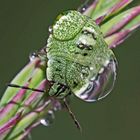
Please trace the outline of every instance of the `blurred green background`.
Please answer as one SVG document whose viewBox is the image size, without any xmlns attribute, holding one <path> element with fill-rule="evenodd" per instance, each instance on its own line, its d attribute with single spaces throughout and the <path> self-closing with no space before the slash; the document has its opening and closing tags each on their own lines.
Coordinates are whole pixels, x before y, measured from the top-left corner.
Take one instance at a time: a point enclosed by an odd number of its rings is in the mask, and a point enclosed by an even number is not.
<svg viewBox="0 0 140 140">
<path fill-rule="evenodd" d="M 32 133 L 33 140 L 39 140 L 37 139 L 46 140 L 54 140 L 58 139 L 65 140 L 133 140 L 140 140 L 140 71 L 140 30 L 137 30 L 127 41 L 114 50 L 118 60 L 119 64 L 118 71 L 118 75 L 115 87 L 111 94 L 107 97 L 101 101 L 94 103 L 86 103 L 74 97 L 70 105 L 72 109 L 75 113 L 83 128 L 83 132 L 82 134 L 77 130 L 67 112 L 63 111 L 60 111 L 55 114 L 56 116 L 55 122 L 49 127 L 40 126 L 34 129 Z M 53 22 L 56 16 L 63 11 L 70 9 L 75 9 L 85 0 L 73 0 L 69 1 L 63 0 L 55 1 L 57 0 L 26 0 L 22 1 L 16 0 L 0 0 L 0 97 L 5 89 L 7 84 L 16 74 L 28 61 L 28 57 L 30 53 L 44 46 L 46 42 L 48 35 L 48 28 Z M 138 2 L 140 0 L 134 0 L 134 3 Z"/>
</svg>

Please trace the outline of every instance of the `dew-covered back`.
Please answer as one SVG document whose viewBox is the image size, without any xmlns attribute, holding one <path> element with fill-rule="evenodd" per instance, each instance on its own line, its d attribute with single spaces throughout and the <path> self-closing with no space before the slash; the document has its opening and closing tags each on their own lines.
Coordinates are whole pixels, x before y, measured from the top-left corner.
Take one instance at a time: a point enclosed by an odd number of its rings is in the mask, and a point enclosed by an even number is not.
<svg viewBox="0 0 140 140">
<path fill-rule="evenodd" d="M 57 19 L 58 19 L 53 27 L 53 37 L 57 39 L 62 41 L 67 40 L 69 40 L 73 38 L 78 34 L 85 24 L 86 23 L 86 19 L 83 15 L 82 17 L 81 14 L 77 12 L 75 13 L 74 11 L 71 11 L 67 12 L 63 13 L 65 14 L 59 15 Z"/>
<path fill-rule="evenodd" d="M 76 11 L 69 11 L 60 15 L 53 26 L 48 39 L 46 51 L 47 51 L 48 62 L 48 66 L 46 72 L 48 80 L 52 81 L 58 85 L 60 84 L 66 86 L 68 90 L 62 91 L 57 96 L 62 98 L 66 96 L 70 92 L 74 93 L 78 97 L 86 101 L 92 101 L 97 100 L 108 94 L 111 90 L 113 86 L 116 75 L 116 70 L 115 57 L 112 51 L 108 47 L 105 41 L 98 25 L 90 18 Z M 56 85 L 51 89 L 50 95 L 54 95 L 59 92 L 55 89 Z M 105 90 L 107 86 L 108 90 Z M 112 82 L 109 81 L 112 79 Z M 93 87 L 94 84 L 94 89 Z"/>
</svg>

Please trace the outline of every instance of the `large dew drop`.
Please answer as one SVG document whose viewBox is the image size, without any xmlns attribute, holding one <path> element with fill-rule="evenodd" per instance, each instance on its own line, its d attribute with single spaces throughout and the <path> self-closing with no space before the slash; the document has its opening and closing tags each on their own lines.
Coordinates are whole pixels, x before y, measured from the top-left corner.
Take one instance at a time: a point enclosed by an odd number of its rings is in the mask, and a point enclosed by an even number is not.
<svg viewBox="0 0 140 140">
<path fill-rule="evenodd" d="M 93 102 L 101 99 L 107 96 L 112 90 L 113 89 L 116 78 L 116 61 L 114 59 L 110 59 L 112 60 L 107 61 L 106 65 L 102 68 L 101 69 L 99 72 L 96 77 L 94 77 L 90 80 L 88 85 L 86 89 L 80 93 L 76 94 L 76 96 L 83 100 L 87 102 Z"/>
</svg>

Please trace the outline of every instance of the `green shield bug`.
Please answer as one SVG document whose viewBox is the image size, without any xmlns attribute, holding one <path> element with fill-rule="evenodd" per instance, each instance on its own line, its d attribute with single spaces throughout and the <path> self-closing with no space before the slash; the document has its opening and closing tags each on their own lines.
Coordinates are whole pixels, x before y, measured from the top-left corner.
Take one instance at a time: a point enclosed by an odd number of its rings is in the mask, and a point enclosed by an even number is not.
<svg viewBox="0 0 140 140">
<path fill-rule="evenodd" d="M 109 94 L 113 88 L 116 77 L 116 59 L 114 54 L 112 50 L 108 46 L 104 39 L 99 27 L 91 18 L 81 14 L 80 12 L 71 10 L 59 15 L 54 25 L 49 30 L 50 34 L 45 48 L 45 52 L 41 53 L 42 52 L 34 53 L 35 56 L 38 56 L 44 59 L 45 58 L 47 63 L 46 74 L 46 79 L 52 83 L 52 85 L 49 91 L 49 95 L 57 97 L 59 99 L 64 99 L 68 95 L 72 93 L 84 101 L 89 102 L 93 102 L 99 100 L 103 98 Z M 36 90 L 40 92 L 45 92 L 40 90 L 12 84 L 9 84 L 9 86 L 20 88 L 24 88 L 32 90 Z"/>
<path fill-rule="evenodd" d="M 80 125 L 76 118 L 70 109 L 68 105 L 65 97 L 68 95 L 73 94 L 84 101 L 89 102 L 93 102 L 99 100 L 103 98 L 110 93 L 113 88 L 116 77 L 116 59 L 114 54 L 112 50 L 108 46 L 104 40 L 103 36 L 98 25 L 90 18 L 76 11 L 71 10 L 59 15 L 54 25 L 49 29 L 50 33 L 44 53 L 39 52 L 33 55 L 42 57 L 47 62 L 46 75 L 46 79 L 51 83 L 51 87 L 48 92 L 49 96 L 55 97 L 58 99 L 63 100 L 65 107 L 69 112 L 77 127 L 81 130 Z M 9 86 L 19 88 L 23 88 L 33 90 L 39 92 L 45 92 L 45 91 L 12 84 L 9 84 Z M 46 125 L 44 118 L 41 123 Z"/>
<path fill-rule="evenodd" d="M 48 61 L 48 66 L 46 70 L 46 75 L 48 80 L 54 83 L 52 87 L 49 92 L 49 96 L 56 96 L 59 98 L 63 98 L 69 94 L 72 93 L 81 99 L 88 102 L 92 102 L 100 99 L 104 97 L 111 92 L 116 78 L 116 60 L 114 55 L 111 49 L 109 49 L 105 41 L 98 25 L 90 18 L 76 11 L 69 11 L 57 17 L 57 20 L 50 30 L 50 35 L 48 39 L 46 49 Z"/>
</svg>

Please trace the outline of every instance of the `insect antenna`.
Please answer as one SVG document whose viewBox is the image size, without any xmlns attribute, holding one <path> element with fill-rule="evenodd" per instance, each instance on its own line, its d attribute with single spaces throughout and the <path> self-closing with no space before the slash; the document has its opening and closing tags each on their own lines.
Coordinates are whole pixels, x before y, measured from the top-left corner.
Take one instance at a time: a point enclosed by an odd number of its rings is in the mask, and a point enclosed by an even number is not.
<svg viewBox="0 0 140 140">
<path fill-rule="evenodd" d="M 74 122 L 76 126 L 80 131 L 81 132 L 82 132 L 82 128 L 79 122 L 76 118 L 76 117 L 72 111 L 71 111 L 70 107 L 67 102 L 65 98 L 62 100 L 64 101 L 64 105 L 67 110 L 69 113 L 69 114 Z"/>
<path fill-rule="evenodd" d="M 17 88 L 25 89 L 29 90 L 34 91 L 45 93 L 47 91 L 38 89 L 28 87 L 26 86 L 22 86 L 14 84 L 7 84 L 8 87 L 12 87 Z"/>
</svg>

